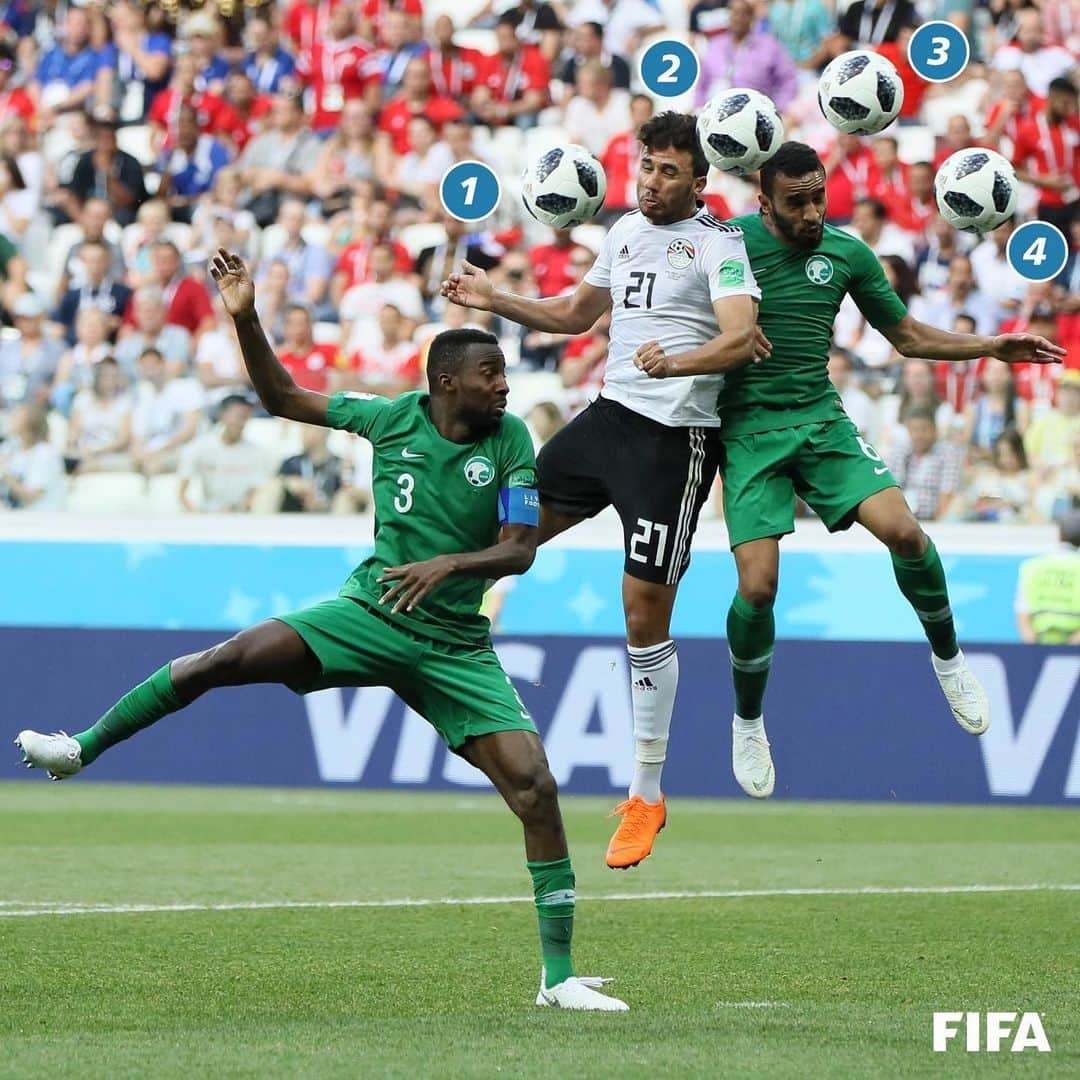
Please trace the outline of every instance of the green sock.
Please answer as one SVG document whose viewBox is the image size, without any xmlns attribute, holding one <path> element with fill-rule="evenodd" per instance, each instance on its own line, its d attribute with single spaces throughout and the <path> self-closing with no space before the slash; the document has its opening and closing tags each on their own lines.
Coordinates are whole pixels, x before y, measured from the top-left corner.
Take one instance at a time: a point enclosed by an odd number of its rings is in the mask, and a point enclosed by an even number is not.
<svg viewBox="0 0 1080 1080">
<path fill-rule="evenodd" d="M 545 973 L 545 987 L 555 986 L 574 974 L 571 952 L 571 945 L 575 904 L 575 878 L 569 857 L 547 862 L 528 862 L 527 867 L 532 877 Z"/>
<path fill-rule="evenodd" d="M 775 639 L 775 623 L 772 604 L 758 609 L 736 593 L 728 613 L 727 628 L 735 697 L 735 715 L 748 720 L 758 718 L 762 713 L 762 702 L 769 675 Z"/>
<path fill-rule="evenodd" d="M 146 680 L 128 692 L 90 728 L 73 736 L 82 748 L 82 764 L 86 765 L 95 760 L 101 753 L 169 714 L 183 707 L 174 690 L 170 673 L 170 664 L 166 664 Z"/>
<path fill-rule="evenodd" d="M 927 549 L 920 558 L 906 559 L 893 554 L 892 561 L 897 582 L 901 591 L 912 606 L 922 625 L 933 652 L 940 659 L 947 660 L 956 656 L 959 650 L 952 612 L 950 608 L 944 569 L 934 543 L 930 539 Z"/>
</svg>

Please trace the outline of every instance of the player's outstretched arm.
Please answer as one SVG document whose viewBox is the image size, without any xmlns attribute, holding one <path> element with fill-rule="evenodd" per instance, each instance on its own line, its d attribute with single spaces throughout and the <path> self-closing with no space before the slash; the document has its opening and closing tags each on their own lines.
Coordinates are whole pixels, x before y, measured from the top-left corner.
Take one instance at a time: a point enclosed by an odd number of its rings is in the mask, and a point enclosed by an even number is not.
<svg viewBox="0 0 1080 1080">
<path fill-rule="evenodd" d="M 244 362 L 260 400 L 270 414 L 304 423 L 327 426 L 327 406 L 330 398 L 299 388 L 279 361 L 266 336 L 255 310 L 255 288 L 243 260 L 237 255 L 219 249 L 210 264 L 210 274 L 216 283 L 226 309 L 233 319 Z"/>
<path fill-rule="evenodd" d="M 532 565 L 536 553 L 539 531 L 535 526 L 512 523 L 501 526 L 498 543 L 481 551 L 442 555 L 422 562 L 385 568 L 378 583 L 391 585 L 380 599 L 380 605 L 392 603 L 394 612 L 411 611 L 440 583 L 453 574 L 493 579 L 525 573 Z"/>
<path fill-rule="evenodd" d="M 582 282 L 572 294 L 542 299 L 529 298 L 496 289 L 484 271 L 463 260 L 461 273 L 452 274 L 441 286 L 441 295 L 457 305 L 488 311 L 536 331 L 565 334 L 581 334 L 590 329 L 611 305 L 610 291 Z"/>
<path fill-rule="evenodd" d="M 894 325 L 876 327 L 903 356 L 946 361 L 971 360 L 986 356 L 994 357 L 1009 363 L 1059 363 L 1067 353 L 1065 349 L 1040 336 L 1026 333 L 991 336 L 974 334 L 959 334 L 932 327 L 907 315 Z"/>
</svg>

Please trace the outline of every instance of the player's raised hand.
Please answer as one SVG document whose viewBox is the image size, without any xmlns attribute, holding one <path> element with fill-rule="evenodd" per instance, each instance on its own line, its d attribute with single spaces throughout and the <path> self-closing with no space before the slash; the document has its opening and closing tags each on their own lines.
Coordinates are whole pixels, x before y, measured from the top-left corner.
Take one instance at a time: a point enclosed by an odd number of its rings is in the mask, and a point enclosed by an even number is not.
<svg viewBox="0 0 1080 1080">
<path fill-rule="evenodd" d="M 394 601 L 392 611 L 396 613 L 412 611 L 422 599 L 454 571 L 454 560 L 446 554 L 423 561 L 394 567 L 386 567 L 377 581 L 381 584 L 395 582 L 379 599 L 380 606 Z"/>
<path fill-rule="evenodd" d="M 666 354 L 662 345 L 656 341 L 650 341 L 639 346 L 635 353 L 634 360 L 635 366 L 651 378 L 662 379 L 674 374 L 670 361 Z"/>
<path fill-rule="evenodd" d="M 216 283 L 227 312 L 234 318 L 254 311 L 255 289 L 249 273 L 243 261 L 238 255 L 219 249 L 210 261 L 210 274 Z"/>
<path fill-rule="evenodd" d="M 485 271 L 463 260 L 460 273 L 451 274 L 441 287 L 441 295 L 454 304 L 479 310 L 490 310 L 494 287 Z"/>
<path fill-rule="evenodd" d="M 996 358 L 1011 364 L 1031 362 L 1041 364 L 1061 362 L 1068 350 L 1040 336 L 1026 333 L 1003 334 L 994 338 L 992 355 Z"/>
</svg>

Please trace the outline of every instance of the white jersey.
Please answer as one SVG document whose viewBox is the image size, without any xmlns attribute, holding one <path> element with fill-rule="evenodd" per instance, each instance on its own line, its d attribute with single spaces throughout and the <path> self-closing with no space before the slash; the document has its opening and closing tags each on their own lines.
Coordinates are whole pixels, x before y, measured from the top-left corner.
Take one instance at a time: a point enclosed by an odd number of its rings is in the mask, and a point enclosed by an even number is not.
<svg viewBox="0 0 1080 1080">
<path fill-rule="evenodd" d="M 616 222 L 605 237 L 599 256 L 583 280 L 594 287 L 610 289 L 612 300 L 610 343 L 601 395 L 645 416 L 671 427 L 718 427 L 717 400 L 724 375 L 652 379 L 635 367 L 634 355 L 641 344 L 658 340 L 669 357 L 699 348 L 721 333 L 712 307 L 715 300 L 736 295 L 762 296 L 750 266 L 741 229 L 720 222 L 703 207 L 693 217 L 668 225 L 653 225 L 638 211 L 630 212 Z"/>
</svg>

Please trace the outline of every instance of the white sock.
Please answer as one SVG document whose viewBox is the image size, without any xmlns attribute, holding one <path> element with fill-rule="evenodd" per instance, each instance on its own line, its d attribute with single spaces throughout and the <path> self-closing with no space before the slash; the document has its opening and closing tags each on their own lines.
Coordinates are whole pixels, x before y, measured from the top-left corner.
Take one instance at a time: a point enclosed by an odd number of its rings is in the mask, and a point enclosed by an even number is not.
<svg viewBox="0 0 1080 1080">
<path fill-rule="evenodd" d="M 965 663 L 965 659 L 962 650 L 958 650 L 956 656 L 947 660 L 939 658 L 935 654 L 931 653 L 932 663 L 935 670 L 938 674 L 945 675 L 954 673 L 962 668 Z"/>
<path fill-rule="evenodd" d="M 648 803 L 658 803 L 661 797 L 661 780 L 679 674 L 678 660 L 675 642 L 670 639 L 655 645 L 643 647 L 628 646 L 631 669 L 636 768 L 629 795 L 639 796 Z"/>
<path fill-rule="evenodd" d="M 753 718 L 744 718 L 735 713 L 733 720 L 733 729 L 736 733 L 746 735 L 758 735 L 764 737 L 765 733 L 763 721 L 763 715 Z"/>
</svg>

